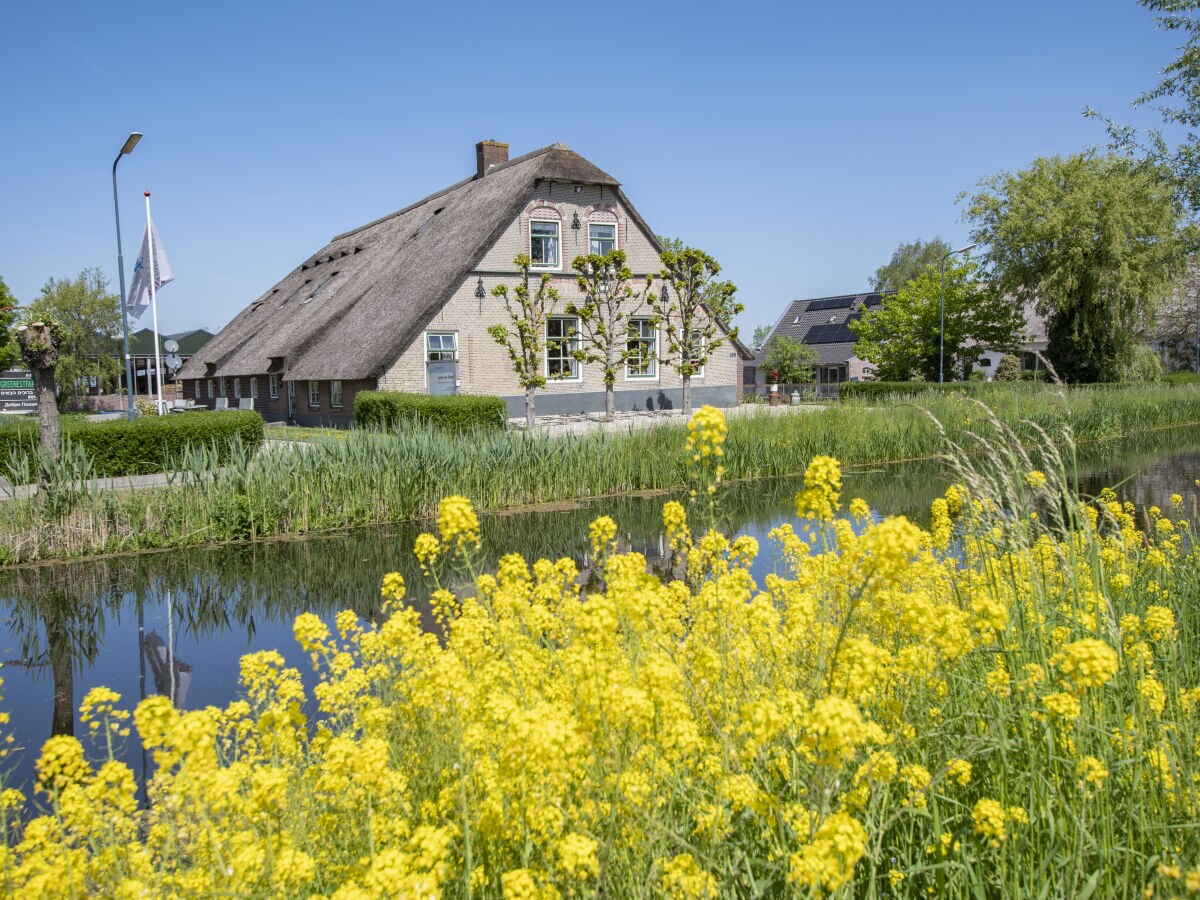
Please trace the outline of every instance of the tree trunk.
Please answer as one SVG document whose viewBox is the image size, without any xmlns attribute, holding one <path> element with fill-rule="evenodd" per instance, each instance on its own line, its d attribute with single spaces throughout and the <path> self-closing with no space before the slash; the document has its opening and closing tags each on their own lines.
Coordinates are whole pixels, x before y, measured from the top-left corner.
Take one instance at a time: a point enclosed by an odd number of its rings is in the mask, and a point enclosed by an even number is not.
<svg viewBox="0 0 1200 900">
<path fill-rule="evenodd" d="M 691 375 L 682 375 L 682 384 L 683 412 L 685 416 L 690 418 L 692 412 L 691 389 Z"/>
<path fill-rule="evenodd" d="M 55 323 L 36 322 L 17 328 L 17 339 L 23 360 L 30 368 L 38 395 L 40 446 L 44 459 L 58 460 L 59 456 L 59 438 L 58 413 L 55 392 L 55 371 L 58 363 L 61 344 L 61 332 Z M 48 488 L 49 472 L 43 464 L 40 481 L 43 488 Z"/>
<path fill-rule="evenodd" d="M 48 654 L 51 665 L 53 680 L 53 698 L 51 735 L 74 735 L 74 698 L 73 665 L 69 638 L 64 624 L 57 614 L 44 620 L 46 631 Z"/>
<path fill-rule="evenodd" d="M 60 443 L 59 438 L 59 425 L 55 384 L 55 370 L 51 368 L 32 371 L 38 398 L 38 415 L 40 434 L 40 450 L 51 458 L 57 460 L 59 456 Z"/>
<path fill-rule="evenodd" d="M 610 422 L 613 420 L 615 411 L 615 391 L 613 387 L 606 385 L 605 396 L 605 420 Z"/>
<path fill-rule="evenodd" d="M 535 426 L 535 388 L 527 386 L 525 394 L 526 422 L 527 433 L 532 434 Z"/>
</svg>

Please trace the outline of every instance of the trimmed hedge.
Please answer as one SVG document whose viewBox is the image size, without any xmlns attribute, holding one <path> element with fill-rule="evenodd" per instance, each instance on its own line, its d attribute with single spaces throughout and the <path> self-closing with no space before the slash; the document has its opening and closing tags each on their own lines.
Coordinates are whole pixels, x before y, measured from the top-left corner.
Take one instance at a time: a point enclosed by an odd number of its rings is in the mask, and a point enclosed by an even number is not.
<svg viewBox="0 0 1200 900">
<path fill-rule="evenodd" d="M 82 447 L 93 464 L 96 476 L 103 477 L 157 473 L 178 461 L 187 446 L 201 444 L 216 444 L 222 464 L 228 458 L 230 445 L 237 438 L 246 447 L 258 447 L 263 441 L 264 425 L 260 414 L 250 411 L 224 411 L 220 412 L 193 412 L 163 416 L 140 416 L 132 422 L 122 418 L 107 422 L 93 422 L 84 418 L 66 417 L 59 420 L 63 443 Z M 27 483 L 36 479 L 38 471 L 36 457 L 39 440 L 38 423 L 34 418 L 22 418 L 0 424 L 0 473 L 14 483 Z"/>
<path fill-rule="evenodd" d="M 475 430 L 503 430 L 507 423 L 507 405 L 499 397 L 472 395 L 437 396 L 388 391 L 359 391 L 355 398 L 354 414 L 356 424 L 361 427 L 390 429 L 403 422 L 417 420 L 453 433 L 463 433 Z"/>
</svg>

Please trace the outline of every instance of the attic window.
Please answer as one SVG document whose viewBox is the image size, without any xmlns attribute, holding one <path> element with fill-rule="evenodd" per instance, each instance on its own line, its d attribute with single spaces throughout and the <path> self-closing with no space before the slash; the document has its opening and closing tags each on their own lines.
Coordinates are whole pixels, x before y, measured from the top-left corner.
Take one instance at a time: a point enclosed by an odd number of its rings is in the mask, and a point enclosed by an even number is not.
<svg viewBox="0 0 1200 900">
<path fill-rule="evenodd" d="M 800 316 L 797 315 L 794 319 L 793 323 L 794 325 L 799 324 L 800 320 Z"/>
<path fill-rule="evenodd" d="M 340 272 L 334 271 L 311 292 L 301 303 L 306 304 L 312 300 L 325 289 L 325 288 Z"/>
<path fill-rule="evenodd" d="M 837 316 L 831 316 L 828 321 L 831 324 L 835 323 L 839 320 Z"/>
<path fill-rule="evenodd" d="M 312 279 L 305 279 L 302 283 L 295 288 L 280 304 L 279 308 L 282 308 L 302 290 L 311 283 Z"/>
</svg>

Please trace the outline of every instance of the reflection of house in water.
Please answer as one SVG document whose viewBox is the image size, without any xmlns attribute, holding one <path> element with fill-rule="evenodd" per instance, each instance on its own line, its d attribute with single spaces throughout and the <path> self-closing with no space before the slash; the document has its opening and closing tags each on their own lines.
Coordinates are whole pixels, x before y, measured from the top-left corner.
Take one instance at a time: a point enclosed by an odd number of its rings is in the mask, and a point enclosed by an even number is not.
<svg viewBox="0 0 1200 900">
<path fill-rule="evenodd" d="M 143 639 L 143 651 L 151 670 L 157 692 L 170 698 L 175 707 L 184 708 L 193 670 L 191 665 L 173 656 L 165 641 L 154 630 Z"/>
</svg>

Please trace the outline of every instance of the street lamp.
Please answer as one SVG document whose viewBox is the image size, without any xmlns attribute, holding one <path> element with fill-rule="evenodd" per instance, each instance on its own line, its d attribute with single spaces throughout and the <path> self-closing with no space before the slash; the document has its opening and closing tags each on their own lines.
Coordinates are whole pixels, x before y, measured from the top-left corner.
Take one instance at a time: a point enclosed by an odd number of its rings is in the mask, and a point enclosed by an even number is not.
<svg viewBox="0 0 1200 900">
<path fill-rule="evenodd" d="M 128 137 L 113 163 L 112 172 L 115 217 L 118 249 L 118 262 L 122 324 L 127 393 L 127 417 L 131 422 L 135 417 L 136 412 L 133 400 L 133 374 L 130 354 L 128 320 L 126 303 L 124 274 L 116 174 L 117 166 L 122 157 L 131 153 L 142 137 L 141 133 L 133 132 Z"/>
<path fill-rule="evenodd" d="M 940 307 L 939 352 L 939 384 L 944 383 L 944 328 L 945 324 L 944 305 L 944 264 L 951 255 L 967 252 L 979 245 L 974 243 L 955 250 L 948 251 L 942 255 L 939 261 Z"/>
</svg>

